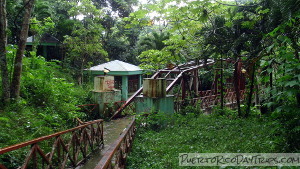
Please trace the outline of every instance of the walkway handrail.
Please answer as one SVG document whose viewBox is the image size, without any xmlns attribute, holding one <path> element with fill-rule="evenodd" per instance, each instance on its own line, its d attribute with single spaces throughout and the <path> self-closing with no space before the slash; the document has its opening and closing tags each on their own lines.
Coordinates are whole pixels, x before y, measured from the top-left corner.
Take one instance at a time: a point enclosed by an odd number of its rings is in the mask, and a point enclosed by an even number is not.
<svg viewBox="0 0 300 169">
<path fill-rule="evenodd" d="M 96 169 L 106 169 L 115 167 L 118 168 L 125 168 L 125 166 L 126 158 L 130 149 L 132 145 L 136 129 L 135 123 L 136 125 L 135 119 L 132 120 L 132 121 L 125 130 L 120 136 L 110 147 L 104 155 L 101 160 L 95 168 Z"/>
<path fill-rule="evenodd" d="M 203 109 L 211 108 L 213 106 L 219 103 L 220 103 L 220 94 L 215 94 L 213 90 L 207 90 L 205 91 L 200 91 L 200 97 L 194 98 L 193 97 L 192 104 L 194 105 L 199 103 L 197 101 L 201 100 L 200 101 L 200 107 Z M 236 104 L 236 92 L 232 90 L 228 90 L 225 94 L 224 92 L 224 101 L 226 106 L 231 106 L 235 104 Z M 240 100 L 243 101 L 245 96 L 245 90 L 241 90 L 239 91 L 240 95 Z"/>
<path fill-rule="evenodd" d="M 205 64 L 201 64 L 196 66 L 192 66 L 189 68 L 184 70 L 177 76 L 175 80 L 173 80 L 173 81 L 166 89 L 166 91 L 167 93 L 171 91 L 171 90 L 178 81 L 182 78 L 183 74 L 191 71 L 196 70 L 203 67 L 211 65 L 215 64 L 214 63 L 213 61 Z"/>
<path fill-rule="evenodd" d="M 59 132 L 49 135 L 18 144 L 7 147 L 0 149 L 0 155 L 5 153 L 25 147 L 31 145 L 31 148 L 21 168 L 23 169 L 30 168 L 64 168 L 67 164 L 73 167 L 77 166 L 84 161 L 95 148 L 104 145 L 103 140 L 103 119 L 88 122 L 74 128 Z M 40 146 L 37 144 L 49 139 L 54 139 L 52 149 L 52 151 L 48 153 L 44 153 Z M 61 136 L 69 133 L 71 134 L 71 139 L 65 142 L 66 138 L 61 137 Z M 41 159 L 42 160 L 38 160 L 37 155 L 40 155 Z M 56 164 L 53 163 L 55 160 Z"/>
</svg>

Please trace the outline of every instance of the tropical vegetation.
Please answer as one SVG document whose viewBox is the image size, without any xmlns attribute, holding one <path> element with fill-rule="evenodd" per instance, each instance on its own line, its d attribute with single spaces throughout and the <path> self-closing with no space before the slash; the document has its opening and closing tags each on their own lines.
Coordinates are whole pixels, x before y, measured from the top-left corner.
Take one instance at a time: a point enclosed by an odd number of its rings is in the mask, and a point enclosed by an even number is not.
<svg viewBox="0 0 300 169">
<path fill-rule="evenodd" d="M 76 105 L 90 103 L 90 85 L 85 83 L 83 69 L 116 59 L 139 65 L 150 73 L 163 68 L 168 64 L 178 65 L 192 61 L 196 62 L 213 60 L 217 63 L 210 69 L 201 70 L 199 74 L 202 79 L 205 89 L 208 89 L 215 73 L 215 69 L 222 70 L 219 80 L 223 85 L 231 74 L 234 84 L 224 86 L 230 89 L 239 90 L 237 82 L 239 77 L 237 61 L 242 61 L 246 80 L 246 98 L 244 102 L 237 102 L 237 110 L 226 110 L 221 103 L 215 110 L 216 114 L 221 112 L 222 116 L 196 116 L 200 111 L 191 106 L 169 118 L 149 118 L 147 123 L 162 129 L 155 132 L 152 127 L 140 128 L 128 165 L 134 168 L 154 167 L 173 165 L 174 160 L 157 162 L 158 158 L 171 157 L 179 151 L 193 151 L 193 147 L 201 145 L 194 150 L 205 151 L 202 146 L 208 146 L 210 152 L 220 151 L 271 152 L 299 152 L 300 148 L 300 12 L 300 0 L 237 0 L 233 1 L 211 0 L 150 0 L 146 3 L 142 1 L 131 0 L 0 0 L 0 101 L 0 148 L 74 126 L 74 118 L 90 120 L 87 115 L 79 111 Z M 58 56 L 46 58 L 37 54 L 42 38 L 46 33 L 59 41 Z M 189 130 L 190 134 L 177 140 L 176 145 L 186 145 L 179 149 L 169 150 L 169 147 L 161 145 L 153 147 L 151 140 L 155 135 L 161 144 L 169 144 L 168 133 L 173 133 L 175 138 L 174 130 L 180 126 L 183 128 L 177 133 Z M 241 139 L 248 142 L 233 147 L 221 138 L 230 137 L 233 142 Z M 34 37 L 35 41 L 30 49 L 26 44 L 28 37 Z M 210 147 L 203 138 L 213 142 L 220 142 L 220 146 Z M 8 159 L 19 160 L 13 154 L 0 159 L 0 163 Z M 148 159 L 148 163 L 139 164 L 139 155 Z M 154 158 L 146 149 L 161 155 Z M 233 64 L 224 64 L 225 60 L 231 60 Z M 207 125 L 191 127 L 198 123 Z M 242 131 L 240 135 L 234 132 L 238 129 Z M 256 139 L 247 139 L 245 135 Z"/>
<path fill-rule="evenodd" d="M 283 137 L 279 135 L 280 127 L 277 122 L 269 118 L 257 118 L 253 117 L 245 119 L 237 118 L 230 118 L 223 116 L 215 115 L 211 116 L 205 115 L 199 115 L 192 113 L 185 115 L 175 114 L 177 115 L 167 115 L 163 113 L 159 113 L 157 114 L 153 114 L 146 119 L 141 117 L 139 120 L 140 124 L 148 124 L 146 125 L 142 125 L 137 129 L 139 130 L 135 138 L 132 151 L 130 153 L 127 162 L 127 168 L 181 168 L 183 167 L 178 165 L 179 159 L 179 153 L 264 153 L 274 153 L 285 152 L 284 146 L 286 141 Z"/>
</svg>

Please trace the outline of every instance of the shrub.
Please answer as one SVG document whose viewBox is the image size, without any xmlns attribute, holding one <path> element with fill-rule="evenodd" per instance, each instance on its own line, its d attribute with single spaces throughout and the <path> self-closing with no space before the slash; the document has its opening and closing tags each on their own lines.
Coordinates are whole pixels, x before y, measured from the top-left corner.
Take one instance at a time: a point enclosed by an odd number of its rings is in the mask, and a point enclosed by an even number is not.
<svg viewBox="0 0 300 169">
<path fill-rule="evenodd" d="M 288 152 L 299 152 L 300 150 L 300 144 L 299 146 L 300 140 L 300 117 L 299 110 L 297 109 L 292 109 L 292 106 L 290 109 L 286 108 L 285 111 L 279 111 L 281 112 L 275 111 L 272 115 L 272 117 L 280 122 L 280 129 L 277 133 L 280 135 L 281 135 L 286 138 L 285 150 Z"/>
<path fill-rule="evenodd" d="M 23 70 L 21 82 L 21 88 L 20 99 L 13 101 L 5 107 L 0 107 L 0 148 L 26 141 L 42 136 L 47 135 L 63 130 L 74 127 L 74 117 L 84 118 L 85 114 L 78 111 L 79 108 L 75 106 L 81 104 L 86 104 L 89 91 L 88 93 L 89 88 L 85 89 L 83 87 L 77 86 L 68 79 L 61 69 L 58 61 L 47 62 L 43 57 L 36 57 L 33 52 L 32 57 L 24 57 L 23 62 Z M 22 149 L 1 156 L 0 162 L 11 168 L 16 168 L 16 167 L 24 157 L 26 151 Z"/>
<path fill-rule="evenodd" d="M 138 125 L 144 128 L 145 129 L 149 129 L 155 131 L 159 131 L 167 127 L 168 124 L 170 123 L 173 116 L 169 114 L 161 112 L 157 112 L 159 113 L 152 113 L 145 115 L 147 116 L 143 115 L 137 116 L 137 121 Z"/>
</svg>

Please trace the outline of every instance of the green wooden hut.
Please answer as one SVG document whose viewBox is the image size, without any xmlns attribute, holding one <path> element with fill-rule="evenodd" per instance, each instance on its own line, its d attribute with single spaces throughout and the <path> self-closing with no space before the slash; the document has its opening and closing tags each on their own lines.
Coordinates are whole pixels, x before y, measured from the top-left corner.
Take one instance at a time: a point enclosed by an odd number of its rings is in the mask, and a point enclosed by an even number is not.
<svg viewBox="0 0 300 169">
<path fill-rule="evenodd" d="M 129 98 L 127 97 L 132 94 L 139 89 L 142 85 L 142 78 L 143 70 L 138 67 L 138 66 L 131 64 L 119 60 L 115 60 L 113 61 L 112 61 L 95 66 L 92 67 L 88 69 L 85 69 L 85 71 L 92 79 L 96 76 L 106 75 L 113 76 L 114 76 L 114 85 L 116 89 L 120 89 L 122 92 L 122 100 L 125 101 Z"/>
<path fill-rule="evenodd" d="M 54 59 L 58 60 L 62 60 L 62 55 L 60 51 L 60 46 L 61 42 L 56 38 L 53 36 L 49 34 L 44 34 L 39 41 L 37 48 L 37 55 L 41 55 L 48 60 Z M 26 47 L 29 50 L 31 50 L 34 42 L 35 42 L 35 36 L 31 36 L 27 38 Z"/>
</svg>

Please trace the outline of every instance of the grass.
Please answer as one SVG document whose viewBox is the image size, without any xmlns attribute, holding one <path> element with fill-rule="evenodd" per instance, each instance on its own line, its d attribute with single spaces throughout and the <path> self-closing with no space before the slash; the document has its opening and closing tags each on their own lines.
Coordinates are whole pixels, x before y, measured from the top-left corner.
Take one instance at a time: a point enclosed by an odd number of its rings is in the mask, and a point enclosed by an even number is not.
<svg viewBox="0 0 300 169">
<path fill-rule="evenodd" d="M 127 160 L 127 168 L 183 168 L 178 166 L 178 159 L 179 153 L 275 153 L 284 152 L 281 145 L 284 143 L 284 139 L 276 134 L 279 129 L 278 123 L 264 118 L 231 119 L 226 117 L 203 115 L 196 117 L 189 115 L 184 116 L 180 115 L 168 116 L 161 114 L 149 116 L 146 121 L 142 121 L 143 127 L 139 127 L 134 141 L 133 148 Z"/>
</svg>

